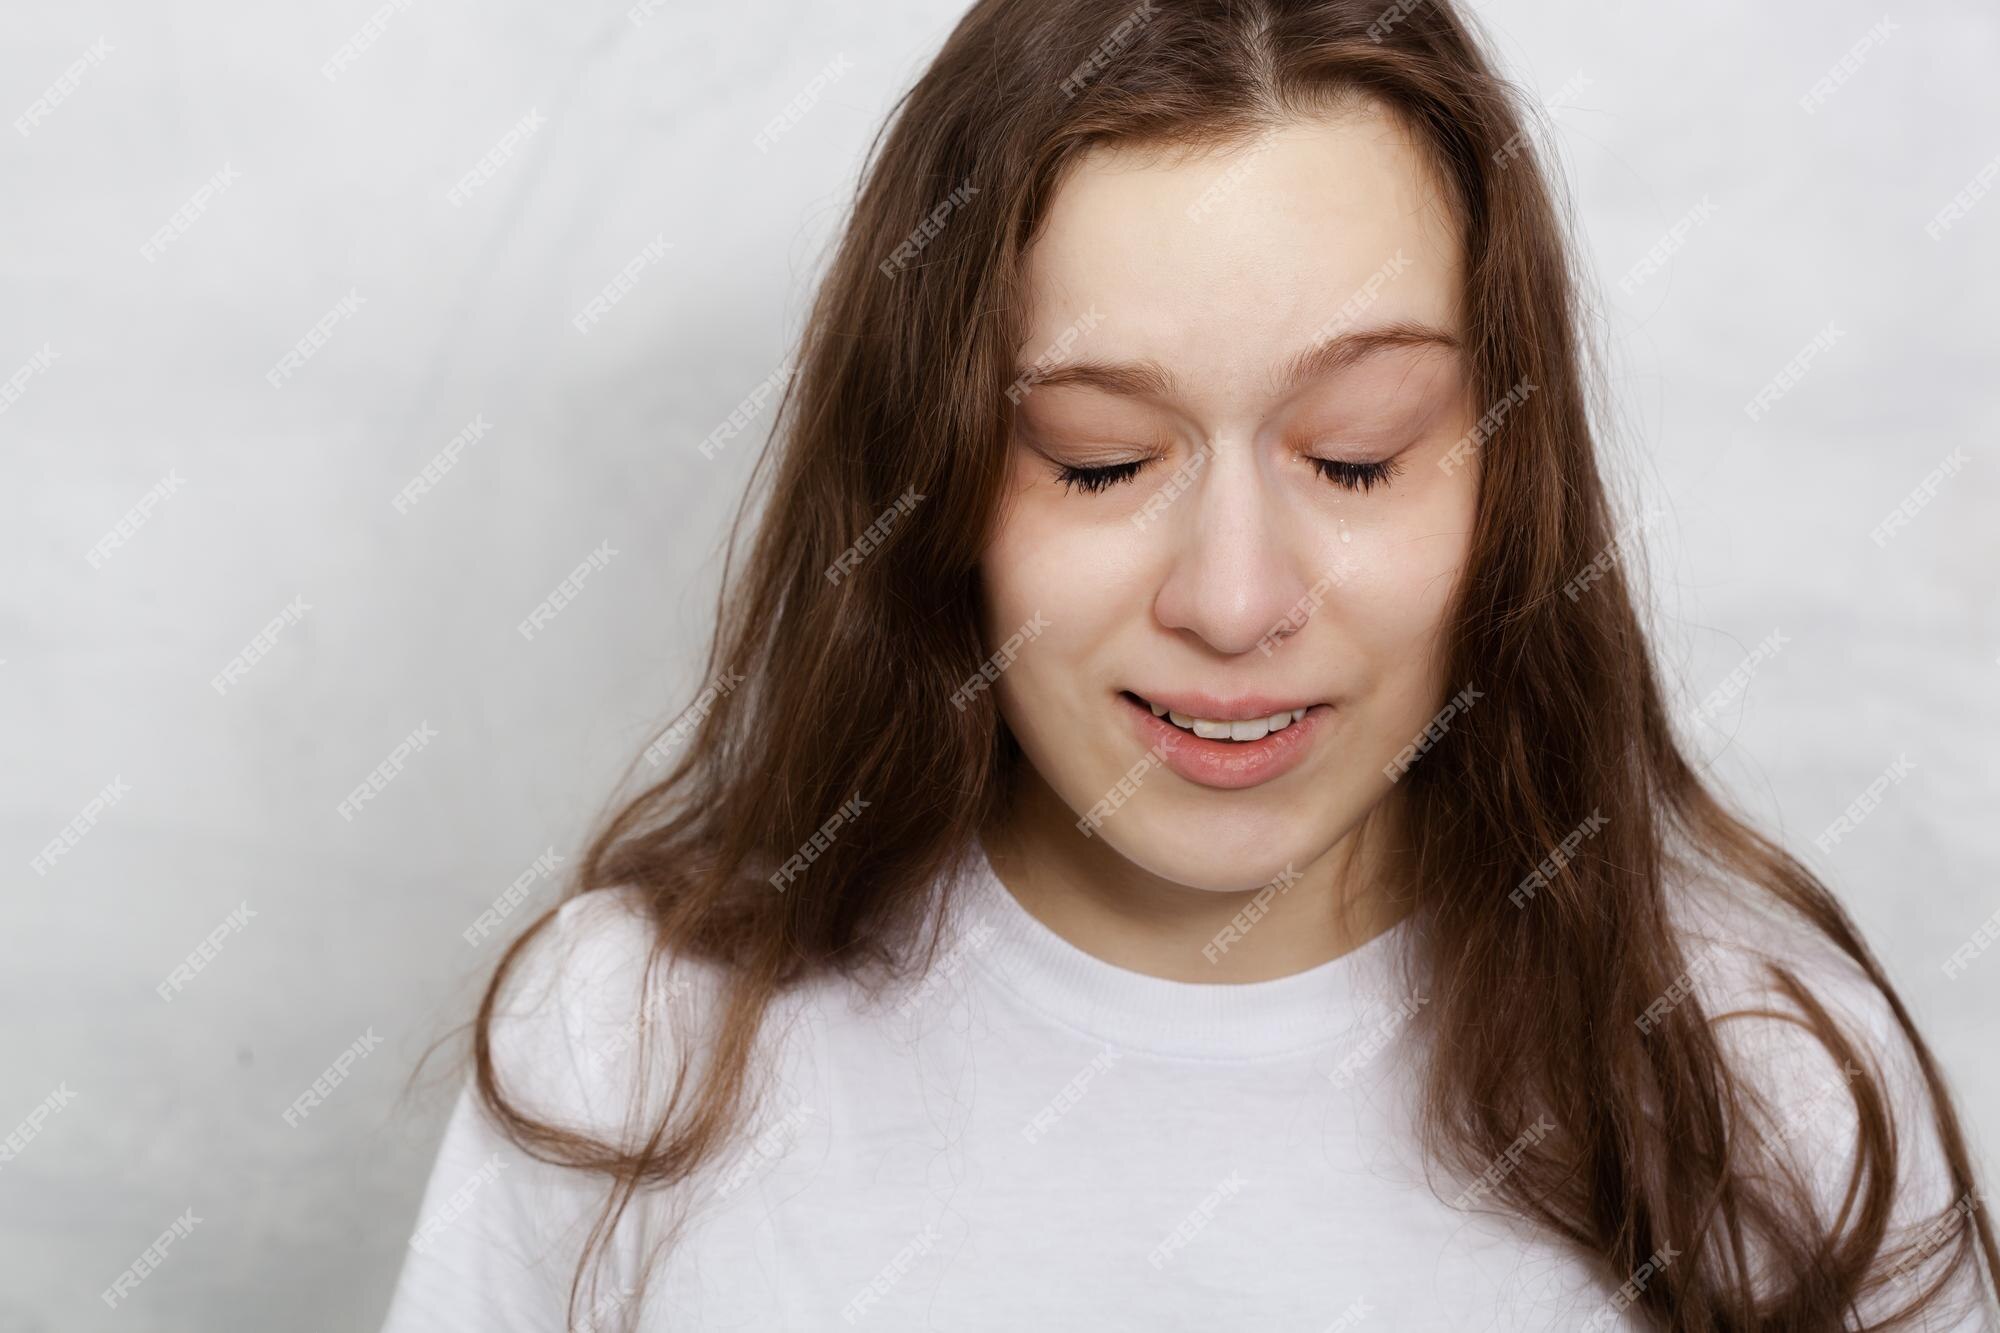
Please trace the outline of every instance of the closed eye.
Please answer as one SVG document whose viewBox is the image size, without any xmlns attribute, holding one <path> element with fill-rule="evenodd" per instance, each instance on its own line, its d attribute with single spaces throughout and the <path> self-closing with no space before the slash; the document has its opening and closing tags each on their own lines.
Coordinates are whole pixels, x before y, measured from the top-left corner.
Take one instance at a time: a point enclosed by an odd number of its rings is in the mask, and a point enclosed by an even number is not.
<svg viewBox="0 0 2000 1333">
<path fill-rule="evenodd" d="M 1393 459 L 1364 463 L 1314 457 L 1309 459 L 1320 475 L 1342 488 L 1365 493 L 1378 485 L 1384 485 L 1402 470 L 1400 460 Z M 1070 491 L 1081 488 L 1085 493 L 1097 493 L 1130 480 L 1151 460 L 1137 460 L 1102 467 L 1057 466 L 1057 479 Z"/>
<path fill-rule="evenodd" d="M 1366 492 L 1379 484 L 1386 485 L 1389 480 L 1401 471 L 1401 461 L 1393 458 L 1376 462 L 1360 463 L 1315 457 L 1310 460 L 1322 476 L 1347 489 Z"/>
<path fill-rule="evenodd" d="M 1150 460 L 1136 460 L 1130 462 L 1093 468 L 1063 465 L 1057 467 L 1057 478 L 1068 490 L 1080 487 L 1088 494 L 1102 491 L 1110 486 L 1130 480 Z"/>
</svg>

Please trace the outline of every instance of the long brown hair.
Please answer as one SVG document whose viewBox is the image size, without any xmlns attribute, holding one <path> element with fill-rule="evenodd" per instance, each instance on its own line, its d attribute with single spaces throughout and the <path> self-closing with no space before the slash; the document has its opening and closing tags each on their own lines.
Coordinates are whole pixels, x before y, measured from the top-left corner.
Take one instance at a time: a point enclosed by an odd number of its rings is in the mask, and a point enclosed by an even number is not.
<svg viewBox="0 0 2000 1333">
<path fill-rule="evenodd" d="M 1698 1000 L 1637 1021 L 1690 967 L 1668 907 L 1673 876 L 1698 862 L 1797 912 L 1879 986 L 1928 1086 L 1955 1193 L 1977 1198 L 1963 1136 L 1933 1057 L 1847 914 L 1805 867 L 1723 805 L 1681 753 L 1644 634 L 1596 453 L 1568 239 L 1522 106 L 1450 4 L 1428 0 L 977 0 L 871 146 L 850 222 L 821 284 L 729 545 L 701 707 L 673 733 L 667 773 L 609 814 L 578 866 L 570 895 L 632 885 L 656 927 L 655 955 L 709 959 L 723 979 L 696 1076 L 685 1049 L 669 1103 L 636 1142 L 606 1143 L 527 1115 L 505 1092 L 488 1039 L 504 981 L 547 913 L 505 954 L 480 1006 L 474 1041 L 479 1097 L 512 1137 L 537 1157 L 604 1175 L 608 1197 L 571 1286 L 572 1323 L 591 1267 L 636 1191 L 683 1180 L 740 1130 L 752 1106 L 756 1039 L 775 998 L 808 977 L 929 961 L 941 937 L 923 934 L 931 886 L 959 869 L 969 837 L 997 814 L 1021 757 L 986 690 L 960 694 L 983 661 L 976 566 L 1002 496 L 1022 304 L 1021 260 L 1067 170 L 1099 143 L 1223 145 L 1357 96 L 1381 102 L 1408 123 L 1459 209 L 1466 266 L 1467 349 L 1480 403 L 1515 403 L 1481 450 L 1476 529 L 1448 632 L 1447 681 L 1478 681 L 1483 696 L 1405 778 L 1417 845 L 1415 924 L 1437 986 L 1421 1018 L 1433 1041 L 1422 1130 L 1432 1158 L 1478 1171 L 1507 1152 L 1519 1156 L 1491 1199 L 1600 1258 L 1605 1277 L 1622 1283 L 1665 1245 L 1679 1257 L 1643 1282 L 1634 1304 L 1674 1329 L 1833 1329 L 1887 1280 L 1898 1139 L 1885 1082 L 1870 1071 L 1850 1083 L 1860 1125 L 1848 1204 L 1832 1232 L 1812 1213 L 1802 1181 L 1749 1169 L 1743 1091 Z M 1925 1240 L 1926 1277 L 1909 1304 L 1931 1303 L 1965 1264 L 2000 1270 L 1992 1229 L 1977 1208 L 1947 1247 Z M 1776 979 L 1843 1067 L 1861 1053 L 1789 972 Z M 1595 833 L 1522 907 L 1509 895 L 1566 834 L 1593 817 Z M 780 893 L 769 877 L 809 844 L 817 855 Z M 738 537 L 760 500 L 748 562 L 735 570 Z M 1753 1290 L 1756 1246 L 1782 1280 Z M 1522 1142 L 1544 1116 L 1558 1131 Z M 849 818 L 851 836 L 814 837 Z"/>
</svg>

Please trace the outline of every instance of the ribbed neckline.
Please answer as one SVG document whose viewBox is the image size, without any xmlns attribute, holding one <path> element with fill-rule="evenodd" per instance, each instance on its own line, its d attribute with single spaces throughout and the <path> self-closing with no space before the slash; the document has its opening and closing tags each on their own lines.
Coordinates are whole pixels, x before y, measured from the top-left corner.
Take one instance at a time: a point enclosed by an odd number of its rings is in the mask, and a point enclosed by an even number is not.
<svg viewBox="0 0 2000 1333">
<path fill-rule="evenodd" d="M 1183 982 L 1129 970 L 1084 951 L 1043 924 L 1004 886 L 975 836 L 955 901 L 954 917 L 960 937 L 977 929 L 980 938 L 964 950 L 983 970 L 1045 1016 L 1121 1050 L 1209 1060 L 1260 1059 L 1306 1051 L 1333 1042 L 1363 1019 L 1379 1018 L 1382 1007 L 1395 1004 L 1393 964 L 1402 957 L 1412 930 L 1408 916 L 1361 946 L 1326 962 L 1281 978 L 1249 983 Z"/>
</svg>

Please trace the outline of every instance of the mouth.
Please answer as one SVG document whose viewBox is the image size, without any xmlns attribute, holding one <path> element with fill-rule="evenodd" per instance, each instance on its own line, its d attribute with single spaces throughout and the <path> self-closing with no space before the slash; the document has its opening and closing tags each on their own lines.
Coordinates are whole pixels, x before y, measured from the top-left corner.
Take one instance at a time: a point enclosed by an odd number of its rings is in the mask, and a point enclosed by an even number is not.
<svg viewBox="0 0 2000 1333">
<path fill-rule="evenodd" d="M 1336 710 L 1327 703 L 1300 703 L 1265 697 L 1248 697 L 1232 701 L 1209 696 L 1178 695 L 1155 701 L 1128 690 L 1120 690 L 1117 702 L 1147 749 L 1157 752 L 1162 764 L 1191 783 L 1229 791 L 1253 786 L 1273 780 L 1304 762 L 1316 738 L 1327 729 Z M 1200 712 L 1185 711 L 1177 705 L 1188 705 Z"/>
<path fill-rule="evenodd" d="M 1240 744 L 1257 741 L 1302 719 L 1313 705 L 1275 706 L 1265 700 L 1252 700 L 1232 705 L 1190 701 L 1186 712 L 1172 703 L 1153 701 L 1130 691 L 1121 691 L 1125 698 L 1148 709 L 1152 714 L 1197 737 Z"/>
</svg>

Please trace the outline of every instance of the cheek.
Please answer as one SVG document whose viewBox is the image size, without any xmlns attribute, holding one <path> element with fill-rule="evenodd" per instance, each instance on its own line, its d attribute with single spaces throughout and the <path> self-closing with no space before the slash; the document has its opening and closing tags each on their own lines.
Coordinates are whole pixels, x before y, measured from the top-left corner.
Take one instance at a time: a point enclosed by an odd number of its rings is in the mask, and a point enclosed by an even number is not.
<svg viewBox="0 0 2000 1333">
<path fill-rule="evenodd" d="M 1058 518 L 1042 487 L 1014 495 L 981 559 L 984 643 L 990 672 L 998 672 L 991 686 L 1005 716 L 1018 732 L 1026 725 L 1046 725 L 1076 706 L 1081 685 L 1089 683 L 1095 645 L 1106 641 L 1119 612 L 1122 582 L 1117 578 L 1118 534 L 1111 530 L 1092 530 Z"/>
<path fill-rule="evenodd" d="M 1351 543 L 1329 543 L 1329 557 L 1343 573 L 1338 593 L 1338 630 L 1329 640 L 1350 653 L 1365 673 L 1364 687 L 1373 700 L 1373 724 L 1398 737 L 1424 724 L 1443 690 L 1443 651 L 1448 615 L 1466 568 L 1476 496 L 1469 476 L 1446 480 L 1440 473 L 1439 480 L 1363 529 L 1357 524 Z"/>
<path fill-rule="evenodd" d="M 1091 519 L 1090 510 L 1045 481 L 1046 463 L 1016 461 L 1007 502 L 981 560 L 986 609 L 984 628 L 990 651 L 1039 613 L 1051 624 L 1034 642 L 1048 655 L 1079 657 L 1133 606 L 1141 570 L 1141 545 L 1131 524 L 1123 519 Z"/>
</svg>

